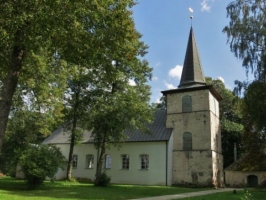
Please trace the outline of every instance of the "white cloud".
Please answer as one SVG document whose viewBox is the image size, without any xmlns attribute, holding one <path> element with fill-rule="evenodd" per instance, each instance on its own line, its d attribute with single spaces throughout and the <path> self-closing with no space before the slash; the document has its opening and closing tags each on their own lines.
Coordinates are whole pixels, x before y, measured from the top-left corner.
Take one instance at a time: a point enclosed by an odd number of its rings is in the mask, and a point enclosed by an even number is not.
<svg viewBox="0 0 266 200">
<path fill-rule="evenodd" d="M 180 79 L 181 78 L 182 70 L 183 66 L 178 65 L 177 64 L 174 68 L 170 69 L 168 75 L 171 77 Z"/>
<path fill-rule="evenodd" d="M 156 81 L 160 79 L 159 78 L 155 76 L 153 78 L 152 76 L 152 81 Z"/>
<path fill-rule="evenodd" d="M 178 87 L 176 87 L 172 84 L 165 82 L 164 83 L 168 90 L 169 89 L 176 89 Z"/>
<path fill-rule="evenodd" d="M 201 3 L 201 11 L 203 12 L 207 11 L 205 12 L 209 12 L 211 8 L 210 3 L 210 1 L 213 2 L 214 0 L 203 0 Z"/>
<path fill-rule="evenodd" d="M 129 85 L 134 86 L 136 86 L 136 84 L 134 80 L 130 79 L 129 81 Z"/>
<path fill-rule="evenodd" d="M 217 79 L 222 81 L 224 84 L 224 78 L 223 78 L 219 76 Z"/>
<path fill-rule="evenodd" d="M 161 64 L 161 62 L 157 62 L 155 66 L 155 67 L 159 67 Z"/>
<path fill-rule="evenodd" d="M 160 98 L 157 98 L 155 103 L 161 103 Z"/>
</svg>

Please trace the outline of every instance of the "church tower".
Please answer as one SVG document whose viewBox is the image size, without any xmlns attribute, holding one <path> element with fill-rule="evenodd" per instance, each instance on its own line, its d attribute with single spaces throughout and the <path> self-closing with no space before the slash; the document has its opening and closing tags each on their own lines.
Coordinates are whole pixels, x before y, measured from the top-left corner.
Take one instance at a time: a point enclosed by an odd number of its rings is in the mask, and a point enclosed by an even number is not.
<svg viewBox="0 0 266 200">
<path fill-rule="evenodd" d="M 221 136 L 219 114 L 219 101 L 222 99 L 218 92 L 211 86 L 206 84 L 204 74 L 199 55 L 193 30 L 191 26 L 187 47 L 183 68 L 180 84 L 177 89 L 162 91 L 163 95 L 166 96 L 167 113 L 166 128 L 173 128 L 173 141 L 172 184 L 181 185 L 214 186 L 219 187 L 223 185 L 223 161 L 221 145 Z"/>
</svg>

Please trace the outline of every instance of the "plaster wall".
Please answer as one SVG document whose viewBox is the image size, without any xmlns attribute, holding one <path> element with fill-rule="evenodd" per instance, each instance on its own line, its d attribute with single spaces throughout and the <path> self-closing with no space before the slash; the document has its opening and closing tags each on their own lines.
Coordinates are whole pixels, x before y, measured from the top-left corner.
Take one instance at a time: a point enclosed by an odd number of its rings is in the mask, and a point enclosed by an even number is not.
<svg viewBox="0 0 266 200">
<path fill-rule="evenodd" d="M 258 185 L 262 185 L 266 180 L 266 172 L 262 171 L 263 172 L 247 172 L 235 171 L 231 171 L 225 170 L 225 175 L 226 185 L 230 186 L 239 187 L 246 187 L 248 184 L 247 177 L 251 175 L 254 175 L 258 177 Z"/>
<path fill-rule="evenodd" d="M 107 174 L 111 177 L 111 182 L 114 183 L 137 184 L 158 185 L 166 185 L 168 181 L 170 175 L 166 173 L 171 173 L 171 169 L 170 165 L 171 159 L 168 159 L 168 164 L 167 161 L 166 156 L 173 156 L 169 152 L 169 146 L 171 146 L 171 142 L 167 144 L 164 140 L 163 142 L 141 142 L 123 143 L 119 149 L 116 147 L 112 147 L 106 150 L 106 154 L 111 155 L 111 169 L 106 169 Z M 74 154 L 78 155 L 78 166 L 72 170 L 72 177 L 77 177 L 88 178 L 94 180 L 96 172 L 96 165 L 97 151 L 92 144 L 83 144 L 81 145 L 76 145 L 74 149 Z M 149 154 L 149 169 L 146 170 L 140 169 L 140 154 Z M 86 154 L 90 154 L 94 155 L 94 167 L 91 169 L 86 168 Z M 122 159 L 121 155 L 128 154 L 130 158 L 129 165 L 129 169 L 122 169 Z M 69 151 L 69 144 L 56 145 L 61 148 L 63 154 L 67 159 Z M 56 179 L 61 179 L 66 177 L 66 171 L 59 170 L 56 175 Z"/>
</svg>

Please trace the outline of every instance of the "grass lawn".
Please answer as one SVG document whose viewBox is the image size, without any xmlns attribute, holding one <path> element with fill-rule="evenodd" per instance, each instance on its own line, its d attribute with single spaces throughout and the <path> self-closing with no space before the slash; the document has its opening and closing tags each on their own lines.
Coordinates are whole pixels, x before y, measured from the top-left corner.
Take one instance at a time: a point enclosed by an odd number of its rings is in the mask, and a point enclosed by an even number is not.
<svg viewBox="0 0 266 200">
<path fill-rule="evenodd" d="M 27 188 L 24 181 L 20 180 L 16 180 L 12 178 L 8 177 L 0 177 L 0 199 L 6 200 L 56 200 L 60 199 L 65 200 L 86 200 L 90 199 L 97 200 L 118 200 L 127 199 L 156 196 L 183 193 L 200 191 L 205 189 L 182 188 L 178 187 L 156 186 L 150 186 L 128 185 L 113 185 L 109 187 L 94 187 L 93 184 L 72 182 L 62 181 L 56 181 L 53 183 L 49 182 L 45 182 L 41 187 L 35 190 L 27 190 Z"/>
<path fill-rule="evenodd" d="M 234 195 L 233 192 L 226 192 L 219 193 L 202 196 L 186 198 L 182 199 L 185 200 L 239 200 L 242 198 L 244 198 L 244 191 L 237 191 L 236 195 L 235 193 Z M 266 200 L 266 189 L 257 189 L 249 188 L 247 189 L 252 196 L 253 197 L 252 200 Z M 248 200 L 250 199 L 246 199 L 244 200 Z M 233 191 L 233 189 L 231 190 Z M 178 200 L 180 200 L 179 198 Z"/>
</svg>

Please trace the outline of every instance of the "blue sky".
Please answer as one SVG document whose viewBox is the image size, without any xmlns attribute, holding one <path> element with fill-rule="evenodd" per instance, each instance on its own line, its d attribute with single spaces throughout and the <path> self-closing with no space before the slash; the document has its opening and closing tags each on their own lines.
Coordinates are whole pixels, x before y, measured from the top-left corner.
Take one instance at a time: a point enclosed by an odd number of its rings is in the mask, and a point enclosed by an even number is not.
<svg viewBox="0 0 266 200">
<path fill-rule="evenodd" d="M 179 85 L 185 54 L 191 24 L 189 7 L 193 8 L 193 17 L 192 24 L 205 76 L 209 76 L 215 79 L 220 78 L 223 80 L 227 88 L 233 89 L 234 85 L 234 80 L 238 80 L 242 81 L 247 80 L 245 69 L 242 68 L 241 61 L 234 57 L 234 55 L 230 50 L 229 44 L 227 44 L 227 38 L 226 34 L 222 33 L 222 29 L 230 22 L 226 15 L 226 6 L 233 0 L 139 0 L 137 5 L 133 9 L 133 16 L 137 30 L 143 35 L 142 40 L 149 46 L 148 53 L 145 58 L 153 69 L 153 78 L 150 82 L 152 95 L 151 102 L 158 102 L 162 95 L 161 91 L 175 88 Z"/>
</svg>

